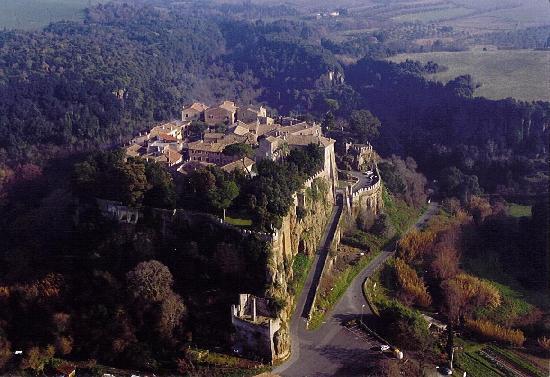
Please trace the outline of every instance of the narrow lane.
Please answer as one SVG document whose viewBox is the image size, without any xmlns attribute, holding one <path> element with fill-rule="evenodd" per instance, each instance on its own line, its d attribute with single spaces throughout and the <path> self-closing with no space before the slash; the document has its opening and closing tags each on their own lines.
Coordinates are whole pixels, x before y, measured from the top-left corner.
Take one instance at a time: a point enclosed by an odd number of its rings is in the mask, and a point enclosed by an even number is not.
<svg viewBox="0 0 550 377">
<path fill-rule="evenodd" d="M 274 369 L 273 373 L 286 377 L 364 376 L 367 363 L 379 356 L 379 352 L 374 349 L 381 344 L 375 340 L 365 337 L 359 333 L 351 331 L 342 325 L 347 320 L 371 313 L 367 305 L 362 292 L 362 285 L 365 279 L 373 274 L 393 253 L 393 248 L 385 250 L 372 261 L 352 282 L 343 296 L 337 303 L 331 312 L 326 316 L 327 320 L 319 329 L 312 331 L 306 330 L 306 319 L 302 317 L 303 308 L 299 305 L 304 305 L 307 294 L 304 288 L 298 302 L 290 327 L 292 346 L 292 354 L 288 360 Z M 437 212 L 438 207 L 436 203 L 432 203 L 424 214 L 419 218 L 414 227 L 419 228 L 432 216 Z M 312 270 L 309 275 L 314 275 Z"/>
</svg>

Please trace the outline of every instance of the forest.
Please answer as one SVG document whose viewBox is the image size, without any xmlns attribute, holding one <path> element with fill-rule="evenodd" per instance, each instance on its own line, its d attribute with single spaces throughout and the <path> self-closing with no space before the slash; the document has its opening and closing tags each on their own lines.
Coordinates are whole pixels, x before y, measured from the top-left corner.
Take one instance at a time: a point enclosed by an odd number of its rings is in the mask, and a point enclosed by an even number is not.
<svg viewBox="0 0 550 377">
<path fill-rule="evenodd" d="M 177 181 L 159 166 L 108 152 L 157 122 L 178 117 L 181 106 L 197 99 L 212 104 L 224 97 L 243 104 L 260 103 L 267 105 L 272 115 L 289 114 L 321 122 L 325 132 L 339 142 L 370 142 L 385 159 L 380 168 L 389 189 L 415 207 L 426 201 L 425 184 L 438 199 L 458 198 L 465 207 L 480 195 L 498 195 L 535 204 L 532 218 L 513 220 L 500 215 L 498 200 L 490 202 L 488 214 L 471 205 L 471 219 L 460 232 L 469 259 L 482 252 L 497 254 L 503 268 L 528 288 L 539 288 L 548 283 L 548 270 L 543 268 L 545 239 L 535 237 L 547 223 L 548 163 L 550 103 L 477 98 L 475 77 L 461 76 L 444 85 L 427 81 L 420 74 L 445 69 L 435 64 L 408 62 L 398 64 L 376 59 L 399 51 L 386 34 L 341 43 L 321 38 L 316 28 L 301 20 L 254 20 L 252 15 L 263 10 L 211 5 L 201 9 L 181 7 L 153 7 L 138 3 L 101 5 L 88 9 L 84 21 L 54 23 L 39 31 L 0 31 L 0 277 L 0 369 L 22 366 L 37 373 L 55 356 L 146 370 L 188 370 L 184 344 L 199 344 L 209 348 L 227 344 L 231 334 L 225 331 L 233 292 L 262 293 L 267 253 L 264 242 L 252 236 L 243 242 L 239 234 L 206 224 L 177 223 L 162 236 L 158 222 L 141 224 L 135 232 L 102 218 L 92 200 L 99 197 L 142 208 L 185 208 L 219 215 L 225 210 L 250 217 L 260 230 L 269 231 L 278 226 L 290 205 L 292 192 L 322 165 L 322 157 L 313 146 L 305 153 L 294 152 L 284 163 L 260 163 L 255 177 L 224 173 L 215 168 L 197 172 Z M 403 300 L 429 305 L 425 289 L 416 287 Z M 436 294 L 441 294 L 442 271 L 430 264 Z M 24 360 L 11 359 L 11 350 L 19 347 L 32 350 Z M 398 273 L 418 283 L 409 267 L 396 262 Z M 295 13 L 291 7 L 269 8 L 274 17 Z M 337 55 L 343 52 L 360 55 L 357 61 L 343 63 Z M 527 34 L 508 36 L 521 41 L 531 39 Z M 517 263 L 530 266 L 522 271 L 513 271 Z M 474 317 L 459 313 L 461 323 Z M 451 271 L 452 279 L 460 279 L 459 271 Z M 199 201 L 208 204 L 203 208 L 195 208 Z"/>
<path fill-rule="evenodd" d="M 122 143 L 154 122 L 177 117 L 180 106 L 195 99 L 211 103 L 220 98 L 232 98 L 242 103 L 259 102 L 267 104 L 273 112 L 291 113 L 322 121 L 329 110 L 338 121 L 349 122 L 353 110 L 369 110 L 382 121 L 380 136 L 370 141 L 384 155 L 412 156 L 430 179 L 453 180 L 477 180 L 481 191 L 508 193 L 535 193 L 543 187 L 548 176 L 545 161 L 547 157 L 549 104 L 544 102 L 528 103 L 510 99 L 495 101 L 475 97 L 475 78 L 464 76 L 443 85 L 423 80 L 421 73 L 445 69 L 434 64 L 424 66 L 409 62 L 398 64 L 371 59 L 379 53 L 366 51 L 367 57 L 353 64 L 342 65 L 309 24 L 298 21 L 246 21 L 239 18 L 221 18 L 217 12 L 201 10 L 201 17 L 182 17 L 182 10 L 110 4 L 89 9 L 84 22 L 60 22 L 36 32 L 0 31 L 0 186 L 8 184 L 17 166 L 28 162 L 43 167 L 51 159 L 95 149 L 107 149 Z M 343 80 L 329 80 L 328 72 L 340 74 Z M 384 48 L 383 39 L 376 49 Z"/>
</svg>

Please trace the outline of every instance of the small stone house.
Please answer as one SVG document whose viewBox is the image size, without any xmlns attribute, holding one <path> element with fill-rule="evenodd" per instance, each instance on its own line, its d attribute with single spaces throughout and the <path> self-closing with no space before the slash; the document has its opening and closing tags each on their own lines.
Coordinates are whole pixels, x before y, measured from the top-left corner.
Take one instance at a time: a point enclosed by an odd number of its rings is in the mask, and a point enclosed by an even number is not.
<svg viewBox="0 0 550 377">
<path fill-rule="evenodd" d="M 245 123 L 250 123 L 258 121 L 261 119 L 267 119 L 267 111 L 265 107 L 261 106 L 255 107 L 257 106 L 248 106 L 243 110 L 239 110 L 238 117 L 239 120 Z"/>
<path fill-rule="evenodd" d="M 218 106 L 209 108 L 204 111 L 204 120 L 207 124 L 211 126 L 219 124 L 223 124 L 230 125 L 235 123 L 236 119 L 237 107 L 234 102 L 230 101 L 224 101 Z"/>
<path fill-rule="evenodd" d="M 188 106 L 184 106 L 182 110 L 182 121 L 189 121 L 198 120 L 196 121 L 204 120 L 204 113 L 208 108 L 208 106 L 202 103 L 198 102 L 194 102 L 194 103 Z"/>
</svg>

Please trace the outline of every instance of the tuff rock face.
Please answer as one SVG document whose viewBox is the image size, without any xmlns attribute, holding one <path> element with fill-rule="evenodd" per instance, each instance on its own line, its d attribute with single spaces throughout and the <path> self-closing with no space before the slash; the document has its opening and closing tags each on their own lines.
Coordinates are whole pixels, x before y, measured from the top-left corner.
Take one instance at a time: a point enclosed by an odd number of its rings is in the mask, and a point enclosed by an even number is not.
<svg viewBox="0 0 550 377">
<path fill-rule="evenodd" d="M 295 294 L 291 289 L 292 280 L 294 276 L 292 266 L 294 258 L 299 252 L 311 256 L 315 254 L 334 204 L 333 194 L 329 188 L 329 182 L 323 178 L 318 178 L 304 192 L 299 194 L 295 204 L 284 219 L 278 238 L 272 243 L 272 252 L 268 261 L 266 281 L 267 279 L 268 286 L 265 293 L 267 297 L 276 299 L 282 307 L 278 315 L 281 321 L 281 329 L 275 333 L 274 340 L 276 360 L 285 359 L 290 353 L 290 338 L 288 332 L 289 324 L 295 303 Z"/>
</svg>

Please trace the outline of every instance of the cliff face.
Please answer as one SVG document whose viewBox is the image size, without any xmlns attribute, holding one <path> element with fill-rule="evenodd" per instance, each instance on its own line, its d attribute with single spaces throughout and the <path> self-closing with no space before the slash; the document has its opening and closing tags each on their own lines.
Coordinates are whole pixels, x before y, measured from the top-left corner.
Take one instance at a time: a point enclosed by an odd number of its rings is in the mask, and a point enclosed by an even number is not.
<svg viewBox="0 0 550 377">
<path fill-rule="evenodd" d="M 334 201 L 330 182 L 325 178 L 316 178 L 309 187 L 296 195 L 295 204 L 284 219 L 283 224 L 277 238 L 272 244 L 272 252 L 268 259 L 266 280 L 268 285 L 266 289 L 265 295 L 278 301 L 281 305 L 279 316 L 282 328 L 275 333 L 274 340 L 276 359 L 283 359 L 287 357 L 290 351 L 290 341 L 288 331 L 289 324 L 295 302 L 295 297 L 291 291 L 290 286 L 294 276 L 292 268 L 294 257 L 300 252 L 310 256 L 315 253 L 333 207 Z"/>
</svg>

